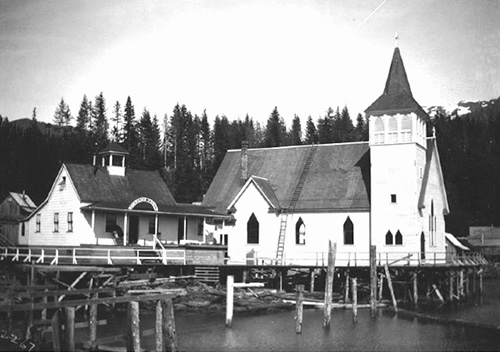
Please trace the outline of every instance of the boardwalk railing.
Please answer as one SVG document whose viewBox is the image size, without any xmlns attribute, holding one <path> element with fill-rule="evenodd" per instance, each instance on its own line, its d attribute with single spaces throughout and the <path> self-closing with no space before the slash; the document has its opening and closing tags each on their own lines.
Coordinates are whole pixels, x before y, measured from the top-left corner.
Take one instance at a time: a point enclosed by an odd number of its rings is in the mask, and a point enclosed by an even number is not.
<svg viewBox="0 0 500 352">
<path fill-rule="evenodd" d="M 38 247 L 0 247 L 0 260 L 24 263 L 48 264 L 53 265 L 63 264 L 66 265 L 91 265 L 95 264 L 104 265 L 123 265 L 127 264 L 138 265 L 152 263 L 156 263 L 182 265 L 186 264 L 185 249 L 174 249 L 128 248 L 124 247 L 110 248 L 60 247 L 61 248 Z"/>
<path fill-rule="evenodd" d="M 433 252 L 423 255 L 419 252 L 378 252 L 376 261 L 378 266 L 382 266 L 386 264 L 394 266 L 474 266 L 488 263 L 480 253 L 469 253 L 461 255 L 444 252 Z M 229 251 L 228 265 L 277 265 L 276 255 L 276 251 L 261 251 L 239 252 Z M 305 252 L 289 253 L 283 252 L 283 258 L 282 265 L 287 266 L 294 266 L 323 267 L 327 265 L 328 252 Z M 357 267 L 369 267 L 369 252 L 336 252 L 336 266 Z"/>
</svg>

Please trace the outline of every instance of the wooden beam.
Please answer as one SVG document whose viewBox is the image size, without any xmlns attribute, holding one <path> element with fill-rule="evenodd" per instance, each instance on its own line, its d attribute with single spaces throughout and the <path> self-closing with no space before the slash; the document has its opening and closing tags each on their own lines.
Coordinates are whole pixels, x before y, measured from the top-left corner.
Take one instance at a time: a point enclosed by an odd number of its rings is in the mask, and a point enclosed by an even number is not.
<svg viewBox="0 0 500 352">
<path fill-rule="evenodd" d="M 296 293 L 296 334 L 300 334 L 302 332 L 303 310 L 303 303 L 304 289 L 304 285 L 297 285 L 296 288 L 297 292 Z"/>
<path fill-rule="evenodd" d="M 397 313 L 398 308 L 397 307 L 397 301 L 394 292 L 390 275 L 389 269 L 387 263 L 384 265 L 386 277 L 391 295 L 394 309 Z"/>
<path fill-rule="evenodd" d="M 174 313 L 174 309 L 172 299 L 166 299 L 162 300 L 163 310 L 163 338 L 165 347 L 167 351 L 174 352 L 178 352 L 179 348 L 177 338 L 175 320 Z"/>
<path fill-rule="evenodd" d="M 329 240 L 328 263 L 326 280 L 325 285 L 324 319 L 323 324 L 323 328 L 329 328 L 331 320 L 332 299 L 333 287 L 333 281 L 335 268 L 336 246 L 335 242 L 332 246 L 332 242 L 333 241 Z"/>
<path fill-rule="evenodd" d="M 111 297 L 95 299 L 86 299 L 62 301 L 58 302 L 38 303 L 30 304 L 32 303 L 18 304 L 7 306 L 0 306 L 0 312 L 7 311 L 22 311 L 31 309 L 35 310 L 50 309 L 54 309 L 69 307 L 74 307 L 82 305 L 102 304 L 123 303 L 127 303 L 132 301 L 136 301 L 140 302 L 144 301 L 164 299 L 175 298 L 175 295 L 163 294 L 153 294 L 151 295 L 131 296 Z"/>
<path fill-rule="evenodd" d="M 77 295 L 89 295 L 95 293 L 100 293 L 113 294 L 113 288 L 94 288 L 92 289 L 75 289 L 70 291 L 68 290 L 42 291 L 44 292 L 35 291 L 37 292 L 23 292 L 13 293 L 15 292 L 0 293 L 0 298 L 32 298 L 47 297 L 57 295 L 64 295 L 68 296 Z M 149 291 L 148 289 L 143 291 Z M 0 305 L 3 305 L 3 301 Z"/>
<path fill-rule="evenodd" d="M 80 272 L 84 271 L 89 272 L 120 272 L 122 268 L 114 267 L 107 267 L 91 266 L 69 265 L 34 265 L 37 271 L 50 272 L 55 272 L 59 271 L 64 272 Z M 24 266 L 30 267 L 32 265 L 24 264 L 19 265 Z M 101 258 L 106 259 L 106 256 Z"/>
<path fill-rule="evenodd" d="M 234 277 L 233 275 L 229 275 L 228 277 L 227 275 L 226 292 L 226 327 L 231 327 L 233 315 L 233 311 L 234 289 Z"/>
</svg>

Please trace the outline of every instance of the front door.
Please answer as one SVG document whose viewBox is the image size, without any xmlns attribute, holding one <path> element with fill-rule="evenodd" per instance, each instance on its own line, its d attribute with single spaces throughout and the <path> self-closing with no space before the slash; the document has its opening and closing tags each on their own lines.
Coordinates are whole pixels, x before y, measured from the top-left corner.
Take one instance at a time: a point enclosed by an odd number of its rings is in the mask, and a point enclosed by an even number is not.
<svg viewBox="0 0 500 352">
<path fill-rule="evenodd" d="M 139 230 L 139 216 L 135 215 L 131 215 L 130 217 L 129 226 L 129 244 L 136 244 L 138 240 Z"/>
<path fill-rule="evenodd" d="M 425 258 L 425 236 L 423 231 L 421 234 L 420 240 L 421 248 L 421 259 L 424 260 Z"/>
<path fill-rule="evenodd" d="M 178 220 L 178 242 L 180 245 L 180 241 L 184 239 L 185 229 L 185 217 L 179 217 Z"/>
</svg>

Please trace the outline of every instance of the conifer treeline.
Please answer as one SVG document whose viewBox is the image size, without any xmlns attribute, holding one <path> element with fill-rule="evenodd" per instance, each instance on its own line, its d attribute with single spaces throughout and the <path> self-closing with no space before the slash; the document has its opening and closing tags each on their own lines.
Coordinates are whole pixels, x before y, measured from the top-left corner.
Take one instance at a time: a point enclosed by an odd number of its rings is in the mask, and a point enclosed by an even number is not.
<svg viewBox="0 0 500 352">
<path fill-rule="evenodd" d="M 368 141 L 368 128 L 365 118 L 359 113 L 354 124 L 346 106 L 341 110 L 328 108 L 324 115 L 315 121 L 309 115 L 303 128 L 300 117 L 295 115 L 289 128 L 276 107 L 272 110 L 264 126 L 248 115 L 243 119 L 230 120 L 225 116 L 215 116 L 212 126 L 205 111 L 200 115 L 191 113 L 186 106 L 177 104 L 170 115 L 162 116 L 161 123 L 156 115 L 152 116 L 146 108 L 137 115 L 130 96 L 123 105 L 117 101 L 109 110 L 102 92 L 92 102 L 84 96 L 76 116 L 72 117 L 69 108 L 62 98 L 54 112 L 54 126 L 43 132 L 36 119 L 36 109 L 28 127 L 20 128 L 0 116 L 0 194 L 2 198 L 10 191 L 26 191 L 38 204 L 46 198 L 56 174 L 62 162 L 90 163 L 93 155 L 111 141 L 121 143 L 130 153 L 128 166 L 133 168 L 158 170 L 167 183 L 178 202 L 192 202 L 201 200 L 222 161 L 227 150 L 240 148 L 242 140 L 247 140 L 252 148 L 321 143 Z M 490 104 L 489 108 L 464 116 L 449 116 L 441 113 L 428 122 L 429 135 L 436 126 L 439 149 L 451 212 L 447 219 L 447 230 L 459 236 L 465 235 L 470 225 L 496 224 L 500 216 L 500 104 Z M 76 120 L 75 127 L 70 127 L 72 119 Z"/>
</svg>

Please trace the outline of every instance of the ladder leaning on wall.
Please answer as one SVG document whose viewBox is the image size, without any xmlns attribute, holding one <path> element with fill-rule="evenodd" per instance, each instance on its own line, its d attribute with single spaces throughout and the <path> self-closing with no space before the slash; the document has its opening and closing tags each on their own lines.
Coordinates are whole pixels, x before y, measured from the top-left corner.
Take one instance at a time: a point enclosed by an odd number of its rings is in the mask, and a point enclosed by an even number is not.
<svg viewBox="0 0 500 352">
<path fill-rule="evenodd" d="M 308 174 L 316 152 L 319 146 L 313 144 L 310 149 L 309 154 L 307 158 L 295 188 L 289 204 L 286 208 L 282 208 L 280 220 L 280 225 L 279 234 L 276 257 L 277 261 L 277 265 L 283 265 L 283 258 L 285 243 L 285 237 L 286 233 L 288 216 L 293 215 L 294 211 L 296 205 Z"/>
</svg>

